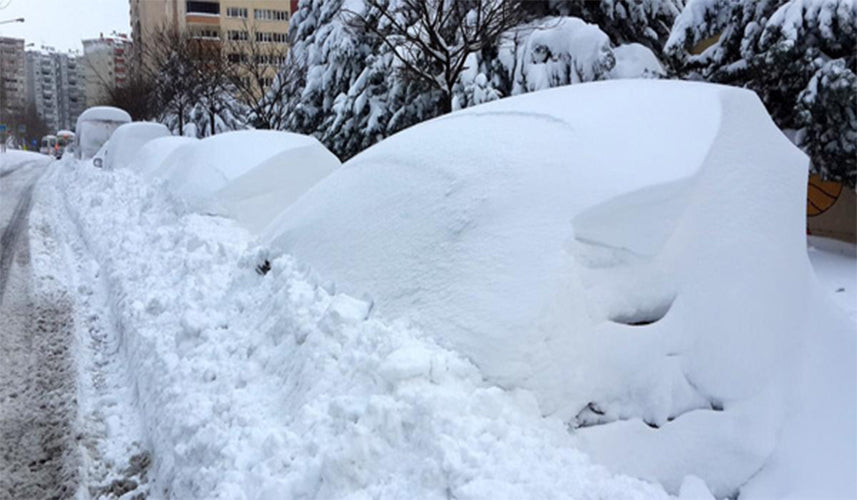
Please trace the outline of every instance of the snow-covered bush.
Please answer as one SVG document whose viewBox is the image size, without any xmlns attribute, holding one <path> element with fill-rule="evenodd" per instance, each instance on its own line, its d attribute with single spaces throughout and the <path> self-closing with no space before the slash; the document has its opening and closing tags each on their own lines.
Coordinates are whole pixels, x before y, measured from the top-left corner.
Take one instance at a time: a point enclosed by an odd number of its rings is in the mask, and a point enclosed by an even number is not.
<svg viewBox="0 0 857 500">
<path fill-rule="evenodd" d="M 578 17 L 597 26 L 608 35 L 614 44 L 639 43 L 644 45 L 659 54 L 668 37 L 674 21 L 681 11 L 685 0 L 548 0 L 534 3 L 544 3 L 548 14 Z"/>
<path fill-rule="evenodd" d="M 857 4 L 852 0 L 690 0 L 676 21 L 665 51 L 677 71 L 686 76 L 750 88 L 758 93 L 777 124 L 784 129 L 804 129 L 797 136 L 802 147 L 810 153 L 815 171 L 828 178 L 844 181 L 853 187 L 857 173 L 857 157 L 854 153 L 854 138 L 857 134 L 857 124 L 854 94 L 857 90 L 854 85 L 857 68 Z"/>
</svg>

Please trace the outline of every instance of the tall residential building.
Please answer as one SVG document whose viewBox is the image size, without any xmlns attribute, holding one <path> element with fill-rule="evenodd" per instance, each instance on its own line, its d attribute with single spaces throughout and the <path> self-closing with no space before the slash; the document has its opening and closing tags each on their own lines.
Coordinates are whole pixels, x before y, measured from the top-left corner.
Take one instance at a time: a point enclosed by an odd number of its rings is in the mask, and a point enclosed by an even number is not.
<svg viewBox="0 0 857 500">
<path fill-rule="evenodd" d="M 27 102 L 33 104 L 37 114 L 51 130 L 74 129 L 77 118 L 85 108 L 83 89 L 83 82 L 79 74 L 80 68 L 78 53 L 60 53 L 49 47 L 42 47 L 41 51 L 27 51 L 26 59 Z"/>
<path fill-rule="evenodd" d="M 26 56 L 27 76 L 27 90 L 28 100 L 35 104 L 36 113 L 45 123 L 50 130 L 57 131 L 59 127 L 57 72 L 51 52 L 29 51 Z"/>
<path fill-rule="evenodd" d="M 82 40 L 84 52 L 79 64 L 83 66 L 84 94 L 87 107 L 102 104 L 109 100 L 109 94 L 111 89 L 124 86 L 127 82 L 128 74 L 128 65 L 125 57 L 130 51 L 131 43 L 127 36 L 121 34 L 114 37 L 104 37 L 103 35 L 96 39 Z"/>
<path fill-rule="evenodd" d="M 291 14 L 297 7 L 297 0 L 129 0 L 134 44 L 133 60 L 146 63 L 146 54 L 152 53 L 153 34 L 166 27 L 189 33 L 195 37 L 220 43 L 223 51 L 233 63 L 246 62 L 248 57 L 261 58 L 260 63 L 270 66 L 270 78 L 275 75 L 277 67 L 283 64 L 287 47 L 287 35 Z"/>
<path fill-rule="evenodd" d="M 25 43 L 23 39 L 19 39 L 0 37 L 0 123 L 5 123 L 9 117 L 21 115 L 24 111 L 26 100 Z"/>
<path fill-rule="evenodd" d="M 78 117 L 86 108 L 84 89 L 84 82 L 82 73 L 83 69 L 78 55 L 73 53 L 68 54 L 60 53 L 55 55 L 55 66 L 58 71 L 58 101 L 59 129 L 65 129 L 74 130 Z"/>
</svg>

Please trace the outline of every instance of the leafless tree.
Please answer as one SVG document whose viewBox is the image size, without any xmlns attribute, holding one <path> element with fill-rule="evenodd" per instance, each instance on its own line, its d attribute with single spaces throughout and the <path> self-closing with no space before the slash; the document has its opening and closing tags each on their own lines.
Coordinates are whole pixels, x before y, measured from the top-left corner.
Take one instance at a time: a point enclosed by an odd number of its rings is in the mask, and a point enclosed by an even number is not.
<svg viewBox="0 0 857 500">
<path fill-rule="evenodd" d="M 265 129 L 278 129 L 281 124 L 281 113 L 277 112 L 278 105 L 285 97 L 285 88 L 282 78 L 277 75 L 285 68 L 288 46 L 281 41 L 262 41 L 255 38 L 258 27 L 245 22 L 243 32 L 247 34 L 249 40 L 226 40 L 224 47 L 229 65 L 228 73 L 232 89 L 240 101 L 250 109 L 255 127 Z"/>
<path fill-rule="evenodd" d="M 347 9 L 343 11 L 349 25 L 359 32 L 369 33 L 382 39 L 402 66 L 405 73 L 441 91 L 444 97 L 441 112 L 449 112 L 452 108 L 453 90 L 466 64 L 469 55 L 493 46 L 501 34 L 519 24 L 527 15 L 524 0 L 396 0 L 391 9 L 389 0 L 364 0 L 365 8 L 362 12 Z"/>
</svg>

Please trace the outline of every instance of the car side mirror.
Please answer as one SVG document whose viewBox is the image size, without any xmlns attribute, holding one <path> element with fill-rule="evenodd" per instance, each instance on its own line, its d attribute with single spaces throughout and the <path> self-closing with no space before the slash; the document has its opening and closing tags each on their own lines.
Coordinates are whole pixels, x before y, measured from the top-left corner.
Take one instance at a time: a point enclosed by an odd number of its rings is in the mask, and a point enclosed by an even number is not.
<svg viewBox="0 0 857 500">
<path fill-rule="evenodd" d="M 97 158 L 93 159 L 93 165 L 97 168 L 102 168 L 103 166 L 103 160 L 100 158 Z"/>
</svg>

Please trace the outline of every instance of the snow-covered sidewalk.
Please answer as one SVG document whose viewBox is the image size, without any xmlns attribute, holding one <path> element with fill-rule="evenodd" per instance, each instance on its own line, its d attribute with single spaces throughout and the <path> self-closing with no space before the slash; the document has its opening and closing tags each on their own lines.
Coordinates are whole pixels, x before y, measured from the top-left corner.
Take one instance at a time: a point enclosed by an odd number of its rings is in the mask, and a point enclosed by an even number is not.
<svg viewBox="0 0 857 500">
<path fill-rule="evenodd" d="M 35 200 L 34 259 L 56 261 L 38 266 L 55 275 L 45 276 L 81 293 L 81 322 L 77 324 L 81 364 L 79 380 L 84 429 L 93 434 L 85 480 L 100 495 L 140 481 L 151 496 L 188 499 L 363 498 L 509 498 L 667 498 L 661 486 L 611 474 L 574 449 L 567 428 L 557 419 L 543 418 L 532 394 L 490 386 L 466 358 L 440 347 L 405 322 L 373 316 L 372 304 L 318 285 L 313 272 L 287 256 L 272 260 L 268 274 L 257 272 L 265 252 L 249 247 L 250 236 L 227 219 L 187 214 L 157 186 L 150 186 L 128 171 L 105 172 L 67 161 L 55 164 L 42 181 Z"/>
</svg>

